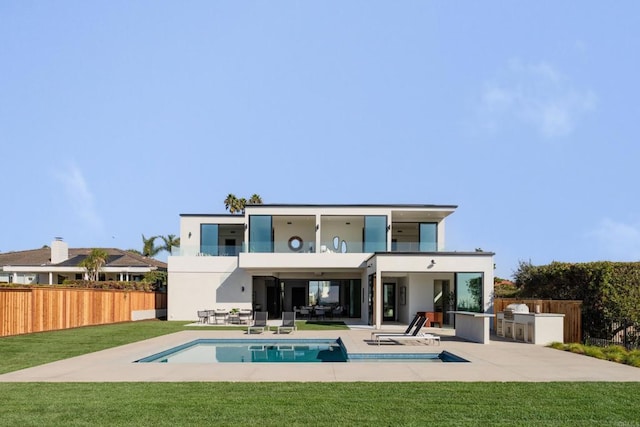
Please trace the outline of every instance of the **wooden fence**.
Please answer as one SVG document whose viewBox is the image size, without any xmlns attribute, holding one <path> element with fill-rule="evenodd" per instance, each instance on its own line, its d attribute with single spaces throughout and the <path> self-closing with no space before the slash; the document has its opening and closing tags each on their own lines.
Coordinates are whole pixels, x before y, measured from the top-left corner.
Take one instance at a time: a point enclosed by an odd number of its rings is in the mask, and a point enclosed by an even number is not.
<svg viewBox="0 0 640 427">
<path fill-rule="evenodd" d="M 0 336 L 5 336 L 71 328 L 90 325 L 96 325 L 131 321 L 133 312 L 139 311 L 167 309 L 166 293 L 134 291 L 38 287 L 32 288 L 14 288 L 0 289 Z"/>
<path fill-rule="evenodd" d="M 553 300 L 531 299 L 516 299 L 496 298 L 494 301 L 494 314 L 503 311 L 510 304 L 526 304 L 533 314 L 538 306 L 540 313 L 559 313 L 564 314 L 564 343 L 582 343 L 582 301 L 570 300 Z M 497 318 L 494 318 L 494 331 L 496 328 Z"/>
</svg>

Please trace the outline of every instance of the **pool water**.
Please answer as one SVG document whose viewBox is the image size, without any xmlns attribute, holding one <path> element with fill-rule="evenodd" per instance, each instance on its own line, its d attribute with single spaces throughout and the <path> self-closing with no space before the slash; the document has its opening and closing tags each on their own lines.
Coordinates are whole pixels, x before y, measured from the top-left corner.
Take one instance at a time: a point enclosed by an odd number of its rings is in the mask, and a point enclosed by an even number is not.
<svg viewBox="0 0 640 427">
<path fill-rule="evenodd" d="M 364 353 L 348 354 L 341 340 L 337 339 L 255 339 L 251 340 L 243 339 L 199 339 L 135 361 L 141 363 L 293 363 L 353 362 L 410 361 L 433 362 L 467 362 L 465 360 L 445 351 L 440 353 L 413 353 L 409 354 L 387 353 Z"/>
<path fill-rule="evenodd" d="M 274 340 L 256 339 L 252 340 L 238 339 L 199 339 L 154 355 L 138 360 L 138 362 L 179 363 L 249 363 L 272 362 L 303 362 L 307 363 L 318 362 L 346 362 L 346 353 L 341 343 L 336 339 L 317 340 L 304 340 L 300 339 Z"/>
</svg>

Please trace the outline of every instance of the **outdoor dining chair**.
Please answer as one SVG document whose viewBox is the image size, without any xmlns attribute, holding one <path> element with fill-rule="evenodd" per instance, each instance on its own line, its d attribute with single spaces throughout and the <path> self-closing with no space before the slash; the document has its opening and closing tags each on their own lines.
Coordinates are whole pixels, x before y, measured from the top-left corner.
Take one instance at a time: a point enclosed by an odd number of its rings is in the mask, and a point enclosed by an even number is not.
<svg viewBox="0 0 640 427">
<path fill-rule="evenodd" d="M 199 311 L 201 310 L 197 311 L 198 318 L 198 322 L 201 323 L 208 323 L 209 316 L 209 312 L 206 310 Z"/>
<path fill-rule="evenodd" d="M 251 310 L 240 310 L 238 314 L 240 324 L 249 324 L 250 322 L 252 313 Z"/>
</svg>

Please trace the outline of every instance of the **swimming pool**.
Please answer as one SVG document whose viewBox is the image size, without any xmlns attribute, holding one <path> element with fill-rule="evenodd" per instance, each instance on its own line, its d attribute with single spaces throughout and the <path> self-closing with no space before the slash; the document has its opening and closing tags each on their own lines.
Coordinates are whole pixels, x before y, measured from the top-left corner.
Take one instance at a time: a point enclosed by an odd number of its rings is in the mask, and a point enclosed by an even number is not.
<svg viewBox="0 0 640 427">
<path fill-rule="evenodd" d="M 198 339 L 138 360 L 137 363 L 306 363 L 345 362 L 390 362 L 397 361 L 410 362 L 468 362 L 466 360 L 446 351 L 438 353 L 347 353 L 341 339 Z"/>
</svg>

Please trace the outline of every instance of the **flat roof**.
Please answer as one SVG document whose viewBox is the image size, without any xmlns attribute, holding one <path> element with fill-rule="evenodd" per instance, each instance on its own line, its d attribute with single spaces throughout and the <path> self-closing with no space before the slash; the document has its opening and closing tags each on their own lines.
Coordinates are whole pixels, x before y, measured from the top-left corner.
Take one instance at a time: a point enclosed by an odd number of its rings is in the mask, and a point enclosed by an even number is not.
<svg viewBox="0 0 640 427">
<path fill-rule="evenodd" d="M 247 204 L 246 206 L 251 208 L 268 207 L 335 207 L 342 208 L 346 207 L 363 208 L 435 208 L 456 209 L 458 205 L 448 205 L 426 204 L 254 204 Z"/>
<path fill-rule="evenodd" d="M 437 209 L 454 210 L 458 208 L 458 205 L 419 204 L 281 204 L 276 203 L 272 204 L 247 204 L 246 209 L 273 208 L 315 208 L 319 209 L 324 208 L 369 208 L 408 209 Z M 243 213 L 234 213 L 236 214 L 226 213 L 217 214 L 207 213 L 198 214 L 190 213 L 180 213 L 179 217 L 211 217 L 240 218 L 246 215 Z"/>
</svg>

